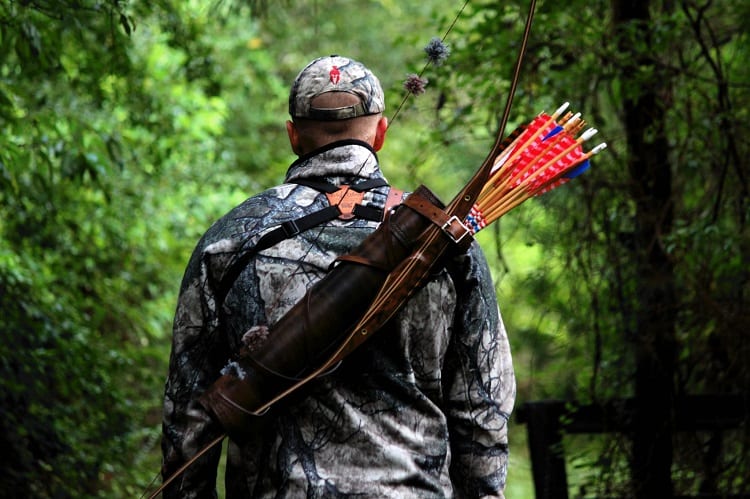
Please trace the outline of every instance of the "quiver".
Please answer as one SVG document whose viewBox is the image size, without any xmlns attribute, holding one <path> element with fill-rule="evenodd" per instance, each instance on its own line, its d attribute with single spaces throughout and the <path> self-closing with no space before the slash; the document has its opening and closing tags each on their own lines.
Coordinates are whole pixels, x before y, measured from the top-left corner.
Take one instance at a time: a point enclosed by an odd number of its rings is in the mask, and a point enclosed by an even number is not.
<svg viewBox="0 0 750 499">
<path fill-rule="evenodd" d="M 334 366 L 393 316 L 424 281 L 448 245 L 458 243 L 464 248 L 471 239 L 463 225 L 446 216 L 441 202 L 425 187 L 421 186 L 390 213 L 377 229 L 349 254 L 339 257 L 328 274 L 308 290 L 304 297 L 275 324 L 269 328 L 268 337 L 256 350 L 240 352 L 231 372 L 223 374 L 198 400 L 218 421 L 232 440 L 243 441 L 253 432 L 258 418 L 275 402 Z M 407 285 L 400 288 L 376 311 L 370 306 L 391 274 L 407 262 L 416 268 Z M 428 245 L 423 244 L 431 224 L 439 225 L 445 235 Z M 370 312 L 368 320 L 363 322 L 362 318 L 366 311 Z"/>
</svg>

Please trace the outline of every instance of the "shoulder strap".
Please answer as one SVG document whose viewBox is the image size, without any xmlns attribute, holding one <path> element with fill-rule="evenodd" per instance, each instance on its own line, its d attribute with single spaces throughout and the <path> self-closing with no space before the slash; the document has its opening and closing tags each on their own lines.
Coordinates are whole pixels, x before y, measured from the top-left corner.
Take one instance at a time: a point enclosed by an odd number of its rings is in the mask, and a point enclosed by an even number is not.
<svg viewBox="0 0 750 499">
<path fill-rule="evenodd" d="M 330 205 L 325 208 L 298 218 L 286 221 L 262 236 L 253 248 L 242 255 L 230 265 L 220 282 L 217 291 L 217 299 L 219 304 L 223 303 L 227 293 L 239 275 L 253 256 L 260 252 L 310 229 L 329 221 L 339 218 L 345 219 L 360 218 L 376 221 L 382 221 L 392 208 L 399 204 L 403 197 L 403 191 L 390 187 L 384 209 L 377 209 L 359 204 L 365 191 L 379 187 L 389 186 L 383 178 L 373 178 L 355 184 L 338 186 L 324 180 L 313 180 L 307 179 L 294 181 L 293 183 L 309 187 L 327 194 Z"/>
<path fill-rule="evenodd" d="M 336 218 L 346 219 L 361 218 L 376 221 L 382 221 L 385 211 L 361 205 L 361 201 L 365 191 L 379 187 L 388 186 L 387 182 L 381 178 L 374 178 L 356 184 L 337 186 L 324 180 L 301 179 L 294 182 L 299 185 L 306 186 L 325 193 L 329 202 L 329 206 L 320 210 L 298 218 L 281 223 L 278 227 L 265 234 L 257 243 L 255 251 L 259 252 L 309 229 Z"/>
<path fill-rule="evenodd" d="M 339 217 L 340 212 L 337 206 L 332 205 L 320 210 L 301 217 L 284 222 L 272 230 L 263 235 L 255 245 L 254 252 L 259 252 L 271 247 L 283 240 L 293 237 L 316 226 Z"/>
</svg>

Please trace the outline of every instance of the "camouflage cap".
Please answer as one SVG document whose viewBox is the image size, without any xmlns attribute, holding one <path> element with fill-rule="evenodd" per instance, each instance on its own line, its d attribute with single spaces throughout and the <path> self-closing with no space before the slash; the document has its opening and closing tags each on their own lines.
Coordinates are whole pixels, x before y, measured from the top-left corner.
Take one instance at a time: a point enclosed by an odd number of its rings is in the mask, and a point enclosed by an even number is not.
<svg viewBox="0 0 750 499">
<path fill-rule="evenodd" d="M 379 81 L 373 73 L 358 61 L 336 55 L 317 58 L 306 66 L 297 76 L 291 89 L 289 100 L 289 113 L 294 118 L 304 118 L 325 121 L 340 120 L 381 113 L 385 110 L 384 94 Z M 354 105 L 337 108 L 316 108 L 311 105 L 314 98 L 328 92 L 347 92 L 358 97 L 361 101 Z"/>
</svg>

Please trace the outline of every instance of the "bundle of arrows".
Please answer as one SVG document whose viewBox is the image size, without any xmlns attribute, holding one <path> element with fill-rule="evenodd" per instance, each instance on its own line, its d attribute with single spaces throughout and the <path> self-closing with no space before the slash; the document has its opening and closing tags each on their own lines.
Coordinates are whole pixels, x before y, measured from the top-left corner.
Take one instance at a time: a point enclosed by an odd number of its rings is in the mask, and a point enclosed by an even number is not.
<svg viewBox="0 0 750 499">
<path fill-rule="evenodd" d="M 527 199 L 547 192 L 584 172 L 589 166 L 589 158 L 606 148 L 606 143 L 601 143 L 585 153 L 582 145 L 597 133 L 596 129 L 588 128 L 580 113 L 565 112 L 570 104 L 565 103 L 551 115 L 542 112 L 526 126 L 521 128 L 521 132 L 495 159 L 487 181 L 465 221 L 470 230 L 475 233 L 495 221 Z"/>
</svg>

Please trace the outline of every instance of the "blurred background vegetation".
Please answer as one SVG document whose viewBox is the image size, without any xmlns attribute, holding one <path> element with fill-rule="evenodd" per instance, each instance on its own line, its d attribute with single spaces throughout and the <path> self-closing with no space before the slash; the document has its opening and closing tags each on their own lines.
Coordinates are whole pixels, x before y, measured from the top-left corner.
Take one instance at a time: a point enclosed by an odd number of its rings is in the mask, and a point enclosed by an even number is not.
<svg viewBox="0 0 750 499">
<path fill-rule="evenodd" d="M 300 67 L 319 54 L 339 53 L 362 60 L 381 77 L 392 115 L 403 101 L 403 79 L 425 67 L 424 45 L 446 32 L 464 3 L 444 0 L 398 1 L 106 0 L 3 0 L 0 4 L 0 438 L 0 497 L 139 497 L 159 471 L 160 406 L 169 353 L 171 321 L 181 275 L 193 246 L 210 223 L 243 199 L 281 180 L 292 157 L 284 130 L 288 88 Z M 586 403 L 632 397 L 643 402 L 632 439 L 603 434 L 568 446 L 570 496 L 631 495 L 634 481 L 670 494 L 750 494 L 747 419 L 735 432 L 672 434 L 673 401 L 685 394 L 740 394 L 746 404 L 750 375 L 748 140 L 750 105 L 749 45 L 750 5 L 742 0 L 669 0 L 540 2 L 509 126 L 513 127 L 568 100 L 610 145 L 587 173 L 565 187 L 519 207 L 481 235 L 514 351 L 519 386 L 518 403 L 551 398 Z M 398 187 L 411 190 L 423 182 L 448 202 L 481 163 L 497 131 L 528 6 L 526 2 L 469 1 L 446 40 L 453 53 L 443 66 L 426 68 L 427 93 L 404 101 L 380 157 L 386 176 Z M 534 497 L 524 426 L 514 421 L 508 498 Z M 643 443 L 659 445 L 657 470 L 666 466 L 666 482 L 643 475 Z"/>
</svg>

